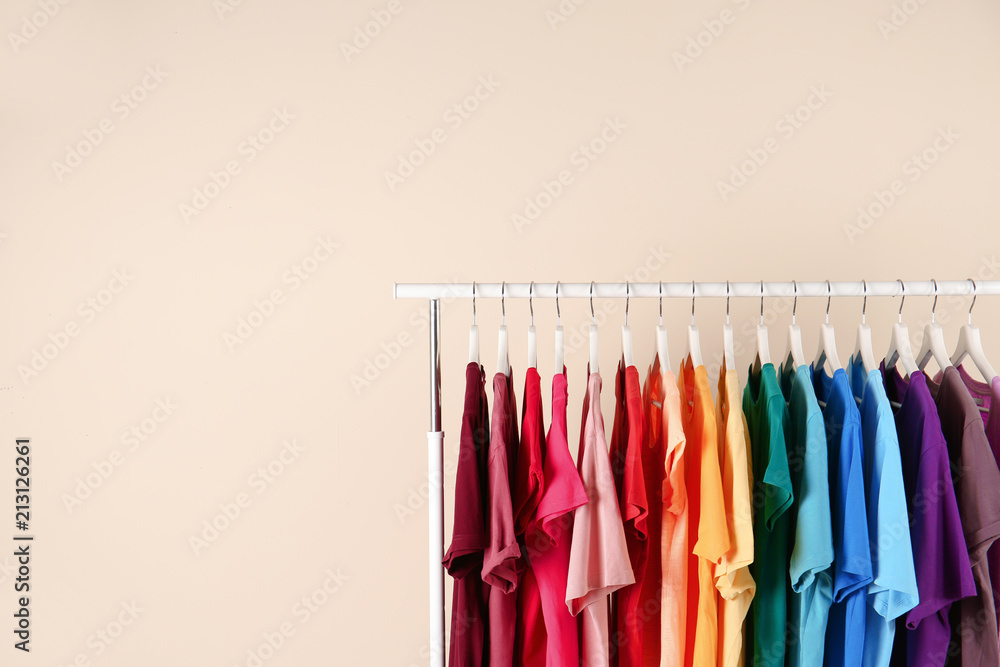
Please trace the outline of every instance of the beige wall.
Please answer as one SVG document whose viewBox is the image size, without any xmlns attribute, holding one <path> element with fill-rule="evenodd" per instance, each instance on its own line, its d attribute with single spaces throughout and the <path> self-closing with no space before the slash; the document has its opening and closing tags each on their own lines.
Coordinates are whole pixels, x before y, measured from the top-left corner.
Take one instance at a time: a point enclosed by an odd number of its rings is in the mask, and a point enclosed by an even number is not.
<svg viewBox="0 0 1000 667">
<path fill-rule="evenodd" d="M 1000 103 L 1000 7 L 988 1 L 805 3 L 718 0 L 710 3 L 513 2 L 280 2 L 216 0 L 153 3 L 10 0 L 3 7 L 0 256 L 3 310 L 3 511 L 13 534 L 13 438 L 32 439 L 32 652 L 19 665 L 247 665 L 268 632 L 291 631 L 265 665 L 426 665 L 426 508 L 423 503 L 427 409 L 426 303 L 390 299 L 391 281 L 609 281 L 648 276 L 648 280 L 788 280 L 998 277 L 995 185 Z M 451 494 L 470 303 L 443 304 L 445 430 Z M 1000 364 L 1000 300 L 981 298 L 976 313 L 991 357 Z M 638 360 L 650 360 L 656 303 L 632 304 Z M 698 305 L 706 357 L 717 356 L 723 305 L 718 299 Z M 844 358 L 850 352 L 861 303 L 844 299 L 831 308 Z M 571 441 L 575 441 L 586 356 L 585 346 L 569 353 Z M 547 408 L 554 306 L 535 303 Z M 607 300 L 601 363 L 614 365 L 624 304 Z M 527 303 L 507 303 L 520 398 Z M 499 303 L 482 301 L 479 310 L 487 372 L 493 374 Z M 898 300 L 869 300 L 876 347 L 884 350 Z M 513 221 L 550 181 L 562 179 L 561 193 L 528 224 Z M 798 317 L 811 355 L 824 303 L 802 300 Z M 673 353 L 680 355 L 688 302 L 665 303 Z M 10 556 L 0 557 L 0 612 L 9 619 L 15 604 Z M 767 303 L 775 357 L 783 347 L 788 303 Z M 386 178 L 409 152 L 430 141 L 434 152 L 404 178 Z M 226 507 L 239 517 L 197 550 L 190 542 Z M 391 6 L 391 20 L 364 48 L 343 48 Z M 938 304 L 952 345 L 967 302 Z M 858 212 L 895 188 L 894 200 L 878 218 L 857 226 Z M 930 311 L 929 299 L 913 298 L 903 312 L 915 333 Z M 585 301 L 564 302 L 567 331 L 588 322 Z M 756 318 L 757 302 L 732 303 L 737 333 Z M 749 154 L 762 163 L 745 182 L 729 179 Z M 578 147 L 604 135 L 606 151 L 588 158 Z M 382 365 L 370 385 L 351 384 L 369 363 Z M 378 355 L 401 339 L 399 354 L 389 361 Z M 8 633 L 0 662 L 13 665 Z M 321 600 L 306 614 L 301 598 Z"/>
</svg>

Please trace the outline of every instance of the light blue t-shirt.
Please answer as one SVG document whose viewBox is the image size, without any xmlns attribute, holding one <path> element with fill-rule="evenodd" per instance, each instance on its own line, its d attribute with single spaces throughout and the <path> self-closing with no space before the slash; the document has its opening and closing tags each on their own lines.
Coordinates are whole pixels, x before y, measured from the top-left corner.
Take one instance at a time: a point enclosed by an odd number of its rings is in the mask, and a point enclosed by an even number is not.
<svg viewBox="0 0 1000 667">
<path fill-rule="evenodd" d="M 802 365 L 792 371 L 792 365 L 783 365 L 780 373 L 783 393 L 789 406 L 791 437 L 787 440 L 788 460 L 795 501 L 791 511 L 794 539 L 789 570 L 791 591 L 788 596 L 789 630 L 797 633 L 797 642 L 788 644 L 785 667 L 819 667 L 823 666 L 825 637 L 833 592 L 833 571 L 831 566 L 834 560 L 827 442 L 823 415 L 817 401 L 808 366 Z"/>
<path fill-rule="evenodd" d="M 849 369 L 852 392 L 860 404 L 863 439 L 863 465 L 868 525 L 874 579 L 867 589 L 866 625 L 863 663 L 864 667 L 885 667 L 889 665 L 895 633 L 895 619 L 913 609 L 919 601 L 910 534 L 901 458 L 894 417 L 884 386 L 881 373 L 876 368 L 865 374 L 861 360 L 852 357 Z"/>
<path fill-rule="evenodd" d="M 866 626 L 866 592 L 873 578 L 864 488 L 861 416 L 851 390 L 846 370 L 840 368 L 830 377 L 820 368 L 813 370 L 815 391 L 823 413 L 828 446 L 831 496 L 831 510 L 835 551 L 833 597 L 827 628 L 824 663 L 829 667 L 853 667 L 862 664 Z"/>
</svg>

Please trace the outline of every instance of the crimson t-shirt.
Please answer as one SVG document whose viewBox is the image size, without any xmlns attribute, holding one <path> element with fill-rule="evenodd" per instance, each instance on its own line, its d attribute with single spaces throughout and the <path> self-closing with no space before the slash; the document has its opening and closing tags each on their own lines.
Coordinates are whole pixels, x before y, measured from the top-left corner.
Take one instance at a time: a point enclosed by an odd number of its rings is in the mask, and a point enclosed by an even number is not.
<svg viewBox="0 0 1000 667">
<path fill-rule="evenodd" d="M 452 542 L 442 562 L 454 580 L 449 655 L 449 665 L 478 667 L 488 664 L 488 587 L 482 580 L 480 574 L 488 538 L 486 525 L 487 457 L 490 436 L 484 372 L 479 364 L 470 361 L 466 370 L 466 388 L 456 480 Z"/>
</svg>

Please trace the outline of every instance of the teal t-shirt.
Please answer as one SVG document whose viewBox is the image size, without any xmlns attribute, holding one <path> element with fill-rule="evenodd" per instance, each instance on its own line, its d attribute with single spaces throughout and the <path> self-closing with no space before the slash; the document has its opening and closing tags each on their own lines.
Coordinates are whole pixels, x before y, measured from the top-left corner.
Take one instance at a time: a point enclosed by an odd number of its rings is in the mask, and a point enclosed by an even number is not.
<svg viewBox="0 0 1000 667">
<path fill-rule="evenodd" d="M 815 394 L 808 365 L 795 368 L 790 364 L 781 368 L 781 387 L 788 406 L 790 422 L 790 436 L 787 443 L 789 469 L 795 502 L 789 514 L 793 535 L 789 569 L 788 618 L 789 631 L 796 634 L 796 641 L 787 648 L 786 665 L 790 667 L 823 667 L 824 646 L 830 607 L 833 599 L 833 580 L 832 565 L 834 557 L 826 433 L 824 419 Z"/>
<path fill-rule="evenodd" d="M 853 395 L 860 403 L 863 440 L 863 472 L 872 566 L 874 579 L 867 587 L 866 623 L 863 662 L 864 667 L 884 667 L 889 665 L 895 633 L 895 619 L 913 609 L 919 602 L 912 548 L 900 450 L 893 413 L 884 387 L 881 373 L 876 368 L 865 374 L 861 360 L 852 358 L 848 368 Z"/>
<path fill-rule="evenodd" d="M 750 569 L 757 586 L 747 630 L 748 664 L 758 667 L 780 667 L 784 665 L 786 645 L 786 595 L 789 555 L 788 545 L 789 531 L 788 510 L 794 500 L 788 465 L 786 445 L 788 426 L 788 411 L 773 364 L 767 363 L 758 373 L 748 372 L 748 383 L 744 391 L 743 408 L 750 438 L 753 475 L 753 495 L 754 561 Z"/>
</svg>

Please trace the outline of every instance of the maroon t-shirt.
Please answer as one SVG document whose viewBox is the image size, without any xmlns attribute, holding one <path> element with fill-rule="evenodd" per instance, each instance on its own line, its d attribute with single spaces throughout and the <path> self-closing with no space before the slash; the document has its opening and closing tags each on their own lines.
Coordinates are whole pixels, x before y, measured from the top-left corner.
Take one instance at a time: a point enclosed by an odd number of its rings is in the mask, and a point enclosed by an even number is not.
<svg viewBox="0 0 1000 667">
<path fill-rule="evenodd" d="M 514 520 L 511 490 L 513 476 L 517 463 L 518 432 L 516 400 L 514 394 L 511 375 L 497 373 L 494 377 L 494 399 L 491 437 L 487 467 L 488 528 L 489 540 L 485 551 L 482 578 L 490 587 L 488 604 L 489 612 L 489 664 L 493 667 L 511 667 L 514 663 L 514 651 L 517 616 L 516 591 L 524 564 L 517 538 Z"/>
<path fill-rule="evenodd" d="M 974 578 L 978 589 L 976 596 L 963 599 L 958 606 L 958 623 L 955 617 L 956 606 L 952 608 L 952 651 L 960 646 L 962 666 L 999 665 L 1000 661 L 997 621 L 986 553 L 1000 534 L 1000 473 L 985 432 L 984 423 L 976 404 L 955 367 L 949 366 L 943 373 L 940 386 L 931 385 L 949 452 L 956 495 Z"/>
<path fill-rule="evenodd" d="M 488 586 L 483 582 L 480 574 L 488 538 L 486 526 L 487 459 L 490 435 L 484 371 L 480 365 L 470 361 L 466 371 L 466 388 L 456 480 L 452 542 L 442 562 L 454 580 L 449 656 L 448 665 L 477 667 L 488 664 Z"/>
</svg>

